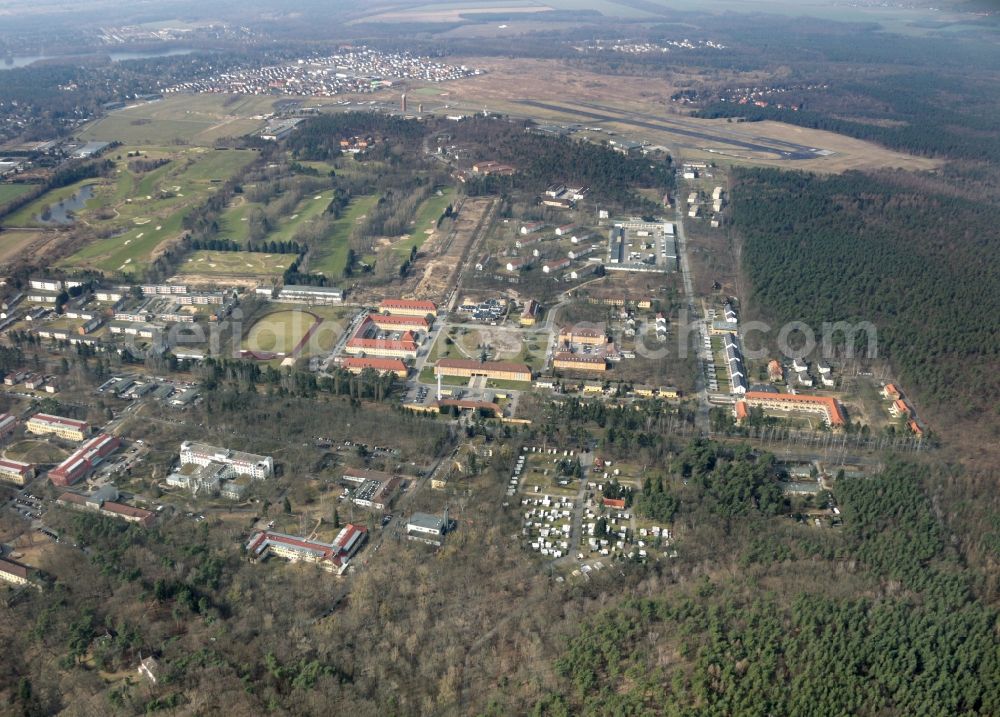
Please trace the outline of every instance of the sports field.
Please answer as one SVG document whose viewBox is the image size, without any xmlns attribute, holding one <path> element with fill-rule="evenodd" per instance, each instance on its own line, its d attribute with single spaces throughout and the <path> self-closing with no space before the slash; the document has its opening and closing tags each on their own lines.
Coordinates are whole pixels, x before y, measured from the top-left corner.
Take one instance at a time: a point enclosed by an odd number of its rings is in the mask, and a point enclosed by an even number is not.
<svg viewBox="0 0 1000 717">
<path fill-rule="evenodd" d="M 288 355 L 293 355 L 303 342 L 317 327 L 319 320 L 314 314 L 300 310 L 283 310 L 268 314 L 258 319 L 248 331 L 241 344 L 243 350 L 250 351 L 262 356 L 273 353 Z"/>
<path fill-rule="evenodd" d="M 282 274 L 295 258 L 295 254 L 269 254 L 257 252 L 194 251 L 178 266 L 178 273 L 191 275 L 248 276 L 276 276 Z"/>
<path fill-rule="evenodd" d="M 374 207 L 378 199 L 376 195 L 366 195 L 352 200 L 340 219 L 334 222 L 333 229 L 330 234 L 316 251 L 315 256 L 310 259 L 309 268 L 310 273 L 321 273 L 328 277 L 338 279 L 342 276 L 347 259 L 348 245 L 351 229 L 359 221 Z"/>
</svg>

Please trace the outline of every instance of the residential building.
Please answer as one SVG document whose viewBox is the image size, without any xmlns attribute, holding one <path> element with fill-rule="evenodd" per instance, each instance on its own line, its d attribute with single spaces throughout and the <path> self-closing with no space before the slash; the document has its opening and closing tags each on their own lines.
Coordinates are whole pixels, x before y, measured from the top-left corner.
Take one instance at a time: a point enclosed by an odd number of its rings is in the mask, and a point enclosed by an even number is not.
<svg viewBox="0 0 1000 717">
<path fill-rule="evenodd" d="M 150 284 L 148 285 L 142 285 L 141 289 L 144 296 L 164 295 L 187 294 L 188 290 L 187 285 L 179 284 Z"/>
<path fill-rule="evenodd" d="M 317 564 L 326 571 L 342 574 L 347 570 L 350 561 L 367 539 L 367 530 L 364 526 L 349 524 L 342 529 L 330 544 L 272 531 L 263 531 L 255 533 L 245 547 L 253 562 L 266 560 L 271 554 L 292 562 L 305 562 Z"/>
<path fill-rule="evenodd" d="M 553 368 L 558 369 L 574 371 L 592 371 L 603 372 L 607 370 L 606 359 L 602 356 L 579 354 L 567 352 L 560 352 L 555 354 L 553 361 Z"/>
<path fill-rule="evenodd" d="M 435 366 L 435 375 L 465 377 L 484 376 L 489 379 L 519 381 L 530 381 L 532 376 L 530 367 L 525 364 L 508 362 L 483 362 L 467 359 L 450 359 L 446 358 L 438 361 Z"/>
<path fill-rule="evenodd" d="M 767 368 L 769 380 L 773 382 L 778 382 L 783 380 L 783 369 L 779 361 L 775 360 L 771 360 L 768 364 Z"/>
<path fill-rule="evenodd" d="M 42 413 L 37 413 L 26 422 L 26 428 L 28 432 L 38 435 L 45 435 L 52 434 L 64 439 L 74 441 L 83 441 L 90 432 L 90 428 L 86 422 Z"/>
<path fill-rule="evenodd" d="M 59 279 L 35 278 L 29 278 L 29 287 L 34 290 L 59 293 L 66 288 L 64 282 Z"/>
<path fill-rule="evenodd" d="M 898 400 L 904 397 L 902 393 L 894 384 L 890 383 L 885 385 L 882 391 L 882 395 L 889 400 Z"/>
<path fill-rule="evenodd" d="M 550 261 L 543 263 L 542 268 L 543 273 L 550 274 L 569 267 L 571 263 L 570 259 L 567 258 L 563 259 L 559 259 Z"/>
<path fill-rule="evenodd" d="M 519 322 L 521 326 L 533 326 L 535 325 L 539 308 L 538 302 L 533 299 L 528 299 L 520 316 Z"/>
<path fill-rule="evenodd" d="M 121 443 L 117 437 L 103 432 L 86 442 L 55 468 L 49 471 L 48 476 L 53 484 L 59 486 L 69 486 L 84 478 L 106 458 L 120 447 Z"/>
</svg>

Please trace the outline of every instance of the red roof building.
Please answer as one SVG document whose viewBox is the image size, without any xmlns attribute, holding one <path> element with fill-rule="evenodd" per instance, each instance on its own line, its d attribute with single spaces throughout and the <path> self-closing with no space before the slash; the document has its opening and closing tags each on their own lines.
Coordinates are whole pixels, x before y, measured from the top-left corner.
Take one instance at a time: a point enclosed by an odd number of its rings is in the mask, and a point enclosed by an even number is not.
<svg viewBox="0 0 1000 717">
<path fill-rule="evenodd" d="M 83 478 L 106 457 L 115 451 L 122 444 L 117 437 L 107 434 L 100 434 L 85 443 L 54 469 L 48 472 L 49 478 L 54 485 L 63 486 L 69 486 Z"/>
<path fill-rule="evenodd" d="M 430 323 L 425 316 L 421 316 L 371 313 L 367 318 L 380 328 L 386 330 L 399 330 L 406 329 L 416 331 L 428 331 L 430 327 Z"/>
<path fill-rule="evenodd" d="M 799 410 L 810 412 L 819 412 L 824 414 L 827 422 L 831 427 L 840 428 L 846 424 L 846 418 L 840 405 L 835 398 L 826 396 L 818 396 L 798 394 L 762 392 L 747 392 L 744 397 L 747 405 L 789 411 Z"/>
<path fill-rule="evenodd" d="M 331 543 L 323 543 L 272 531 L 262 531 L 254 534 L 247 545 L 247 551 L 254 561 L 263 560 L 273 554 L 293 562 L 302 561 L 316 563 L 325 570 L 342 574 L 346 571 L 349 561 L 361 547 L 367 537 L 367 530 L 364 526 L 349 524 L 342 529 Z"/>
<path fill-rule="evenodd" d="M 353 374 L 359 374 L 368 369 L 376 371 L 380 373 L 391 372 L 401 379 L 406 379 L 408 372 L 406 366 L 401 359 L 391 358 L 345 357 L 340 362 L 341 367 Z"/>
<path fill-rule="evenodd" d="M 433 302 L 424 300 L 384 299 L 379 303 L 379 311 L 383 313 L 417 316 L 436 315 L 437 311 L 437 307 Z"/>
<path fill-rule="evenodd" d="M 470 359 L 455 359 L 445 358 L 438 361 L 435 366 L 435 375 L 465 377 L 484 376 L 491 379 L 521 381 L 531 381 L 531 368 L 525 364 L 509 362 L 482 362 Z"/>
</svg>

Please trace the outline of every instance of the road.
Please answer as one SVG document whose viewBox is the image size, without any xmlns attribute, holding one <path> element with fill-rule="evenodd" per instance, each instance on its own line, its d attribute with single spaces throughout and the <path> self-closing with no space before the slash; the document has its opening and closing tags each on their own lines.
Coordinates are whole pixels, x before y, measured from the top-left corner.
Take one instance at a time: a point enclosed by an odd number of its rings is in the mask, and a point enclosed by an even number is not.
<svg viewBox="0 0 1000 717">
<path fill-rule="evenodd" d="M 693 284 L 693 275 L 690 264 L 686 234 L 684 226 L 683 211 L 678 201 L 676 212 L 675 227 L 678 243 L 678 249 L 683 282 L 683 286 L 688 310 L 687 320 L 691 321 L 695 303 L 695 294 Z M 708 396 L 704 373 L 699 359 L 699 366 L 695 378 L 695 391 L 698 397 L 698 407 L 696 415 L 696 426 L 702 433 L 707 434 L 710 427 L 709 411 L 711 407 Z M 697 345 L 698 359 L 702 357 L 703 352 L 702 337 L 699 335 Z"/>
</svg>

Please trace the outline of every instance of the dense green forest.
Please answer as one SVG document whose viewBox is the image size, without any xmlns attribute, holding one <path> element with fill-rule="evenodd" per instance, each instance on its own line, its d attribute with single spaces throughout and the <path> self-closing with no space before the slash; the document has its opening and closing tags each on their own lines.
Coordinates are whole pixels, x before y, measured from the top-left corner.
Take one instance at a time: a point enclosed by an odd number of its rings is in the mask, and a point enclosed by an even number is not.
<svg viewBox="0 0 1000 717">
<path fill-rule="evenodd" d="M 812 541 L 812 579 L 787 590 L 777 566 L 794 558 L 787 551 L 748 551 L 747 572 L 732 578 L 704 579 L 680 597 L 629 599 L 589 620 L 567 643 L 555 666 L 564 687 L 536 704 L 535 715 L 905 715 L 954 715 L 996 714 L 1000 708 L 1000 692 L 995 677 L 1000 669 L 996 640 L 997 612 L 973 599 L 971 587 L 977 580 L 949 546 L 925 490 L 927 471 L 911 464 L 893 463 L 877 478 L 839 479 L 835 492 L 843 507 L 844 530 Z M 757 522 L 759 534 L 774 532 L 773 524 Z M 696 453 L 714 460 L 713 452 L 702 446 Z M 693 476 L 705 476 L 709 468 L 693 467 Z M 850 590 L 833 587 L 836 581 L 849 583 Z M 753 470 L 737 461 L 735 471 Z"/>
<path fill-rule="evenodd" d="M 994 238 L 1000 212 L 994 204 L 911 188 L 890 174 L 872 176 L 856 173 L 825 177 L 766 169 L 738 170 L 732 195 L 733 225 L 744 243 L 743 263 L 752 285 L 751 299 L 764 315 L 776 322 L 803 320 L 818 332 L 824 321 L 872 321 L 878 328 L 878 353 L 890 358 L 908 388 L 928 401 L 969 416 L 989 415 L 1000 394 L 1000 382 L 995 369 L 1000 361 L 1000 294 L 996 290 L 1000 269 L 1000 248 Z"/>
</svg>

